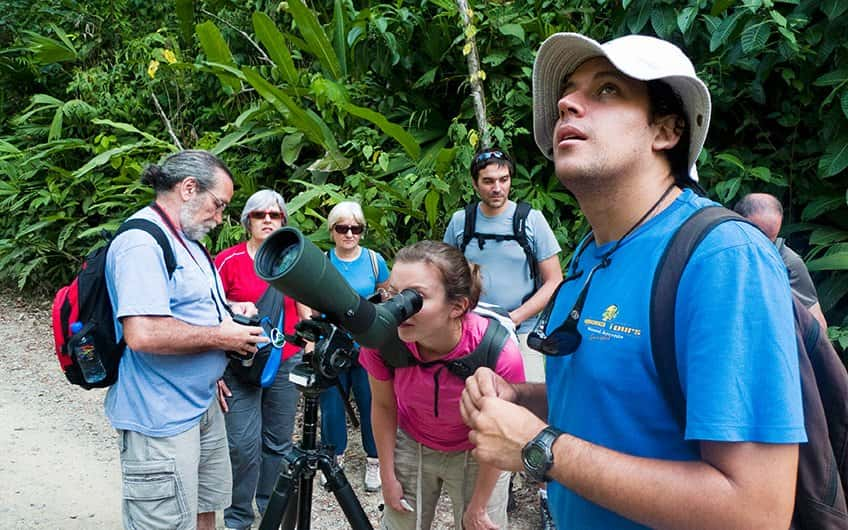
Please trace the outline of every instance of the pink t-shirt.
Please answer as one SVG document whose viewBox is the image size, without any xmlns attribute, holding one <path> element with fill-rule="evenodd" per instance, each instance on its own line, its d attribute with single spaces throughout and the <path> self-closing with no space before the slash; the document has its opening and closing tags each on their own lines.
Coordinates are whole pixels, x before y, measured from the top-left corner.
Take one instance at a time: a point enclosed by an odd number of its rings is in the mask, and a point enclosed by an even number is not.
<svg viewBox="0 0 848 530">
<path fill-rule="evenodd" d="M 359 362 L 373 378 L 384 381 L 392 380 L 397 403 L 398 417 L 398 426 L 418 442 L 432 449 L 443 451 L 458 451 L 471 449 L 473 445 L 468 440 L 469 429 L 462 420 L 460 410 L 460 397 L 465 384 L 464 380 L 448 371 L 444 365 L 439 363 L 429 366 L 415 366 L 393 369 L 384 363 L 377 350 L 362 348 L 359 355 Z M 457 346 L 442 359 L 450 360 L 465 356 L 472 351 L 481 341 L 489 322 L 485 317 L 469 312 L 463 317 L 461 338 Z M 520 383 L 525 381 L 522 358 L 518 347 L 513 340 L 507 339 L 494 370 L 509 382 Z M 421 360 L 415 343 L 405 343 L 413 355 Z M 438 371 L 438 399 L 436 399 L 436 375 Z"/>
</svg>

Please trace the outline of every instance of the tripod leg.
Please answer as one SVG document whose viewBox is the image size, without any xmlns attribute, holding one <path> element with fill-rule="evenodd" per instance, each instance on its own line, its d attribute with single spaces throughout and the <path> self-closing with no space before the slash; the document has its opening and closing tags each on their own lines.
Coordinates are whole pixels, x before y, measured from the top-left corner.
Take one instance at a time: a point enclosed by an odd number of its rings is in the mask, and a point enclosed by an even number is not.
<svg viewBox="0 0 848 530">
<path fill-rule="evenodd" d="M 373 527 L 345 475 L 342 469 L 338 466 L 333 458 L 325 454 L 320 454 L 318 461 L 318 467 L 324 474 L 327 480 L 325 488 L 334 494 L 346 517 L 352 529 L 357 530 L 373 530 Z"/>
<path fill-rule="evenodd" d="M 290 520 L 294 503 L 290 503 L 293 493 L 298 493 L 295 478 L 301 475 L 301 469 L 304 463 L 304 456 L 298 454 L 297 448 L 293 448 L 293 453 L 285 455 L 281 463 L 281 469 L 259 527 L 260 530 L 279 530 L 284 514 L 286 514 L 286 519 Z"/>
</svg>

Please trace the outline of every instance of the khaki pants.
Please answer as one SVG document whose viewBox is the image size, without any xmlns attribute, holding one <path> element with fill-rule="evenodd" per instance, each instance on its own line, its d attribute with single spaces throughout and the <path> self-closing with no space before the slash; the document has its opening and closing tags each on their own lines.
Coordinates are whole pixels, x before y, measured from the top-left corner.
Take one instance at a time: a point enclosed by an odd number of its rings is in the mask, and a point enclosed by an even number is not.
<svg viewBox="0 0 848 530">
<path fill-rule="evenodd" d="M 465 509 L 472 496 L 479 468 L 469 451 L 447 452 L 431 449 L 418 443 L 401 430 L 398 430 L 395 451 L 395 473 L 402 486 L 405 499 L 415 508 L 415 512 L 398 512 L 387 506 L 382 521 L 382 528 L 388 530 L 424 530 L 430 528 L 442 488 L 446 492 L 452 503 L 455 528 L 462 529 L 462 517 Z M 509 473 L 502 472 L 487 505 L 487 512 L 493 523 L 503 530 L 507 528 L 506 508 L 508 492 Z"/>
<path fill-rule="evenodd" d="M 196 528 L 197 514 L 222 510 L 230 505 L 232 486 L 230 464 L 224 418 L 216 398 L 197 425 L 182 433 L 170 437 L 154 438 L 134 431 L 118 430 L 123 484 L 123 520 L 125 528 L 143 530 L 156 528 L 181 529 Z"/>
</svg>

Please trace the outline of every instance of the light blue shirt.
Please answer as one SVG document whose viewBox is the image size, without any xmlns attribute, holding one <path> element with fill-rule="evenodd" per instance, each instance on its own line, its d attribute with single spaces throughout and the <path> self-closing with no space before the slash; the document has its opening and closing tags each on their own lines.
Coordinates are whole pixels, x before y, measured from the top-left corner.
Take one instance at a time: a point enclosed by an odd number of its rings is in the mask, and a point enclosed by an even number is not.
<svg viewBox="0 0 848 530">
<path fill-rule="evenodd" d="M 791 296 L 784 265 L 774 246 L 753 226 L 731 222 L 718 226 L 699 244 L 681 279 L 675 309 L 677 358 L 687 409 L 685 441 L 661 389 L 651 353 L 649 306 L 655 268 L 674 231 L 696 210 L 713 203 L 686 190 L 673 204 L 630 234 L 611 256 L 611 265 L 597 271 L 590 286 L 578 327 L 583 339 L 575 353 L 565 357 L 546 357 L 546 374 L 550 424 L 587 441 L 628 455 L 671 460 L 699 460 L 699 441 L 797 443 L 806 441 Z M 548 487 L 551 511 L 559 528 L 603 528 L 628 529 L 643 527 L 583 498 L 554 481 Z M 575 268 L 584 274 L 564 284 L 557 297 L 547 330 L 548 334 L 558 327 L 572 307 L 589 271 L 616 242 L 598 246 L 590 242 Z"/>
<path fill-rule="evenodd" d="M 381 254 L 361 246 L 360 255 L 354 260 L 348 261 L 340 260 L 332 248 L 328 253 L 330 261 L 358 294 L 366 298 L 374 293 L 376 289 L 376 285 L 388 281 L 389 273 L 385 260 Z M 377 259 L 377 277 L 375 277 L 370 255 L 370 252 L 374 252 Z"/>
<path fill-rule="evenodd" d="M 177 263 L 173 276 L 169 279 L 161 249 L 152 236 L 141 230 L 129 230 L 116 237 L 107 253 L 106 282 L 116 320 L 116 336 L 123 336 L 120 318 L 132 316 L 168 316 L 196 326 L 216 327 L 227 313 L 221 296 L 224 290 L 202 247 L 184 238 L 189 253 L 151 208 L 147 207 L 131 217 L 152 220 L 160 226 L 170 241 Z M 118 380 L 108 391 L 105 402 L 106 414 L 114 428 L 135 431 L 154 437 L 174 436 L 189 429 L 198 422 L 216 396 L 216 382 L 222 375 L 228 361 L 223 351 L 213 350 L 191 354 L 171 355 L 137 351 L 127 347 L 120 363 Z"/>
<path fill-rule="evenodd" d="M 483 279 L 483 289 L 479 301 L 500 306 L 508 311 L 518 308 L 535 289 L 534 281 L 530 276 L 530 270 L 525 252 L 516 240 L 502 241 L 486 240 L 482 250 L 476 239 L 472 239 L 464 251 L 469 261 L 480 265 Z M 559 253 L 561 249 L 549 225 L 539 210 L 531 209 L 526 221 L 526 232 L 529 243 L 537 262 L 541 262 Z M 493 218 L 484 215 L 478 203 L 475 232 L 483 234 L 513 235 L 513 217 L 517 206 L 515 202 L 509 201 L 506 210 Z M 443 242 L 458 248 L 462 246 L 465 222 L 465 211 L 462 209 L 454 213 L 444 235 Z M 537 318 L 533 317 L 524 321 L 518 328 L 517 333 L 528 333 L 535 324 Z"/>
</svg>

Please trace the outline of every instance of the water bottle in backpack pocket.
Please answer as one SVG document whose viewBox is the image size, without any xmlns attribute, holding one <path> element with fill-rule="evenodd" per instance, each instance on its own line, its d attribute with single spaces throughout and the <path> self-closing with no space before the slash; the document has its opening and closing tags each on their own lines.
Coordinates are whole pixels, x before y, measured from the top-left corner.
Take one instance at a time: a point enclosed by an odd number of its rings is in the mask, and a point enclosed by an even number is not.
<svg viewBox="0 0 848 530">
<path fill-rule="evenodd" d="M 73 334 L 68 344 L 76 363 L 79 367 L 85 381 L 90 384 L 98 383 L 106 378 L 106 372 L 98 351 L 96 349 L 94 338 L 88 334 L 92 330 L 92 326 L 85 327 L 82 322 L 76 321 L 71 326 L 71 331 Z"/>
</svg>

